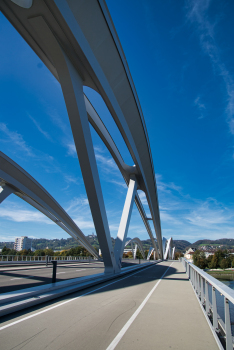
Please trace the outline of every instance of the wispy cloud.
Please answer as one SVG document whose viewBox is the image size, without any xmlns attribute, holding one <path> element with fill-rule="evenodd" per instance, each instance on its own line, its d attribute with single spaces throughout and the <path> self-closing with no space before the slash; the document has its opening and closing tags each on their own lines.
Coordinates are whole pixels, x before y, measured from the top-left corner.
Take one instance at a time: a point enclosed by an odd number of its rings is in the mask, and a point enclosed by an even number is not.
<svg viewBox="0 0 234 350">
<path fill-rule="evenodd" d="M 72 218 L 77 225 L 81 230 L 92 229 L 95 233 L 95 230 L 89 205 L 88 199 L 82 196 L 80 197 L 76 197 L 71 200 L 68 205 L 66 209 L 68 213 Z"/>
<path fill-rule="evenodd" d="M 34 152 L 32 151 L 31 147 L 28 146 L 23 138 L 23 136 L 19 133 L 17 131 L 13 131 L 9 129 L 7 125 L 4 123 L 0 123 L 0 130 L 2 133 L 2 137 L 3 135 L 2 141 L 10 143 L 16 145 L 18 150 L 19 149 L 28 155 L 28 156 L 33 157 L 35 156 Z"/>
<path fill-rule="evenodd" d="M 77 157 L 77 154 L 75 145 L 73 141 L 72 141 L 65 143 L 65 147 L 67 148 L 68 155 L 73 157 Z"/>
<path fill-rule="evenodd" d="M 214 69 L 215 73 L 221 76 L 223 80 L 224 85 L 226 92 L 226 105 L 225 112 L 227 116 L 227 120 L 231 133 L 234 134 L 234 80 L 233 75 L 227 68 L 225 63 L 222 59 L 222 50 L 218 45 L 216 41 L 216 33 L 215 29 L 217 25 L 217 19 L 213 24 L 209 17 L 208 11 L 212 0 L 187 0 L 187 17 L 188 21 L 194 25 L 199 36 L 200 44 L 202 48 L 204 53 L 209 57 Z"/>
<path fill-rule="evenodd" d="M 206 109 L 206 105 L 205 107 L 204 103 L 201 102 L 201 97 L 199 96 L 194 100 L 194 104 L 197 108 L 199 112 L 199 116 L 198 119 L 203 119 L 204 117 L 204 112 Z"/>
<path fill-rule="evenodd" d="M 51 141 L 53 141 L 51 137 L 47 132 L 42 129 L 40 125 L 32 116 L 28 114 L 29 117 L 32 121 L 40 133 L 46 138 Z"/>
<path fill-rule="evenodd" d="M 189 214 L 186 218 L 191 224 L 197 226 L 205 228 L 214 229 L 218 228 L 219 225 L 222 225 L 231 224 L 234 218 L 234 212 L 230 212 L 227 208 L 224 207 L 214 199 L 211 198 L 206 200 L 206 201 L 202 203 Z"/>
<path fill-rule="evenodd" d="M 47 218 L 46 216 L 41 213 L 37 211 L 31 210 L 26 210 L 18 208 L 15 208 L 11 206 L 4 206 L 6 207 L 1 207 L 0 216 L 0 217 L 11 221 L 18 222 L 34 222 L 41 223 L 52 224 L 52 221 Z"/>
<path fill-rule="evenodd" d="M 173 183 L 166 183 L 160 175 L 157 175 L 159 203 L 160 207 L 160 214 L 162 225 L 162 235 L 167 237 L 171 236 L 175 239 L 185 239 L 189 241 L 195 241 L 199 239 L 209 238 L 214 239 L 218 238 L 231 237 L 231 234 L 234 234 L 234 208 L 226 208 L 223 204 L 212 198 L 208 198 L 204 200 L 193 198 L 188 194 L 184 194 L 183 188 Z"/>
<path fill-rule="evenodd" d="M 108 174 L 111 173 L 118 174 L 119 172 L 119 170 L 116 164 L 113 159 L 113 158 L 107 156 L 100 153 L 100 148 L 95 147 L 94 150 L 95 150 L 95 154 L 98 165 L 101 167 L 102 171 Z"/>
</svg>

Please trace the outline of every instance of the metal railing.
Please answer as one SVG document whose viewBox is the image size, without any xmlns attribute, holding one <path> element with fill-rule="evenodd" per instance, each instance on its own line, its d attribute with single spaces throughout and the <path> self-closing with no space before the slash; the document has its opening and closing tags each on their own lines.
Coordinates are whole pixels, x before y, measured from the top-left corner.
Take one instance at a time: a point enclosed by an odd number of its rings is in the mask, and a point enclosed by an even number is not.
<svg viewBox="0 0 234 350">
<path fill-rule="evenodd" d="M 92 257 L 74 256 L 47 256 L 49 255 L 43 256 L 31 256 L 11 255 L 0 255 L 0 265 L 5 263 L 13 263 L 22 262 L 24 263 L 29 262 L 33 263 L 50 262 L 51 260 L 55 260 L 63 262 L 74 261 L 78 261 L 82 260 L 82 261 L 86 260 L 90 261 L 97 260 Z"/>
<path fill-rule="evenodd" d="M 190 280 L 194 290 L 206 314 L 214 333 L 217 335 L 221 346 L 226 350 L 233 350 L 234 336 L 233 338 L 234 330 L 234 291 L 218 280 L 208 274 L 182 257 L 181 261 Z"/>
</svg>

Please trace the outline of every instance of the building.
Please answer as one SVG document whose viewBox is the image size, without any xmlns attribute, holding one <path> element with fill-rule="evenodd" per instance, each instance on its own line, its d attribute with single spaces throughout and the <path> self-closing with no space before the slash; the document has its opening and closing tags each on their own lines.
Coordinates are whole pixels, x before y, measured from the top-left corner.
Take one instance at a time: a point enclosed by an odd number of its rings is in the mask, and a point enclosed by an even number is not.
<svg viewBox="0 0 234 350">
<path fill-rule="evenodd" d="M 192 262 L 193 260 L 193 255 L 196 250 L 196 248 L 190 248 L 185 252 L 184 256 L 186 259 Z"/>
<path fill-rule="evenodd" d="M 32 239 L 31 239 L 26 236 L 21 236 L 20 238 L 16 238 L 15 240 L 14 249 L 18 251 L 25 249 L 27 249 L 28 251 L 28 249 L 32 250 Z"/>
</svg>

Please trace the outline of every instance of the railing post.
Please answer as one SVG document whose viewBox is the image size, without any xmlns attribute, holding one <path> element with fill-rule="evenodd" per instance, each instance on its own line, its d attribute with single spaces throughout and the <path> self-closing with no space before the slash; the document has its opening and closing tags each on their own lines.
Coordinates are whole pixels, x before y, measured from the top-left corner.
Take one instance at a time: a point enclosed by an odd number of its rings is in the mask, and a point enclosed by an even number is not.
<svg viewBox="0 0 234 350">
<path fill-rule="evenodd" d="M 224 298 L 225 316 L 225 323 L 226 341 L 226 350 L 233 350 L 232 338 L 231 327 L 230 318 L 229 301 L 225 296 Z"/>
<path fill-rule="evenodd" d="M 219 328 L 218 330 L 218 324 L 217 309 L 216 296 L 216 292 L 215 287 L 212 286 L 212 305 L 213 321 L 213 326 L 216 332 L 218 332 Z"/>
<path fill-rule="evenodd" d="M 200 277 L 201 277 L 199 273 L 197 273 L 197 290 L 198 298 L 200 298 Z"/>
<path fill-rule="evenodd" d="M 197 289 L 197 285 L 196 276 L 196 272 L 194 269 L 194 289 L 196 294 Z"/>
<path fill-rule="evenodd" d="M 57 261 L 55 260 L 50 261 L 52 262 L 53 266 L 53 272 L 52 279 L 52 283 L 55 283 L 56 281 L 56 275 L 57 265 Z"/>
<path fill-rule="evenodd" d="M 205 292 L 206 306 L 206 313 L 208 316 L 209 312 L 209 303 L 208 288 L 208 283 L 209 282 L 205 281 Z"/>
<path fill-rule="evenodd" d="M 201 302 L 204 307 L 204 301 L 205 303 L 204 296 L 204 281 L 203 283 L 204 280 L 202 276 L 201 279 Z"/>
</svg>

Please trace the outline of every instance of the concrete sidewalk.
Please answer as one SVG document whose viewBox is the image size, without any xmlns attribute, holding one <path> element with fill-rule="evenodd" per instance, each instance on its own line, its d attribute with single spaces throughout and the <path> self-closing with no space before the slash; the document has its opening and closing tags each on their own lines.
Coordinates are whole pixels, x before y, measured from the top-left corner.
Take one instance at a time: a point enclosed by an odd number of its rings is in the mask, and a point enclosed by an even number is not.
<svg viewBox="0 0 234 350">
<path fill-rule="evenodd" d="M 2 318 L 2 323 L 0 327 L 1 348 L 5 350 L 33 349 L 42 350 L 46 349 L 55 350 L 88 350 L 92 349 L 99 350 L 117 350 L 159 349 L 198 350 L 219 349 L 194 293 L 192 287 L 185 274 L 181 263 L 164 261 L 158 264 L 154 264 L 125 276 L 91 287 L 83 291 L 77 291 L 53 302 L 42 304 Z M 113 346 L 111 345 L 121 333 L 120 341 Z M 165 273 L 164 279 L 160 280 Z M 129 322 L 133 318 L 133 322 Z M 122 332 L 124 328 L 126 332 Z"/>
<path fill-rule="evenodd" d="M 152 348 L 161 349 L 183 349 L 198 350 L 219 349 L 212 333 L 199 304 L 192 287 L 188 279 L 180 262 L 173 262 L 168 272 L 158 286 L 140 313 L 134 321 L 117 346 L 116 349 L 126 350 L 146 348 L 148 349 Z"/>
</svg>

